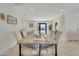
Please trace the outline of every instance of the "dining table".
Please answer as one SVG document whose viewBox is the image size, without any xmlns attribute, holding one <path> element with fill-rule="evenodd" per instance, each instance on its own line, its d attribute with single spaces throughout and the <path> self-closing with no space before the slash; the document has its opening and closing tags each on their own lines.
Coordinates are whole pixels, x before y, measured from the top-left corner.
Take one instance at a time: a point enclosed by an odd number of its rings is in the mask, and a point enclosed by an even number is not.
<svg viewBox="0 0 79 59">
<path fill-rule="evenodd" d="M 19 56 L 22 56 L 22 45 L 25 44 L 38 44 L 39 46 L 38 48 L 39 54 L 37 55 L 41 56 L 41 45 L 44 44 L 50 44 L 56 47 L 54 47 L 55 51 L 55 54 L 53 55 L 57 56 L 58 52 L 57 54 L 57 45 L 58 47 L 57 43 L 58 45 L 58 40 L 61 36 L 62 32 L 58 31 L 55 35 L 54 33 L 52 37 L 47 37 L 49 36 L 45 37 L 36 37 L 33 35 L 29 35 L 29 36 L 24 38 L 20 40 L 17 40 L 17 44 L 19 45 Z"/>
</svg>

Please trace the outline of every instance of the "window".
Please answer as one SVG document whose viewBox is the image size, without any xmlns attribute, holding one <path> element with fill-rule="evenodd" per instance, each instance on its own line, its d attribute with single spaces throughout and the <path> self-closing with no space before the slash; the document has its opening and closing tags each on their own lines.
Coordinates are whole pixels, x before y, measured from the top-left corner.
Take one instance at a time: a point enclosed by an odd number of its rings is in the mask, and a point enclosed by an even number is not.
<svg viewBox="0 0 79 59">
<path fill-rule="evenodd" d="M 47 34 L 47 23 L 38 23 L 39 25 L 39 33 L 42 34 Z"/>
</svg>

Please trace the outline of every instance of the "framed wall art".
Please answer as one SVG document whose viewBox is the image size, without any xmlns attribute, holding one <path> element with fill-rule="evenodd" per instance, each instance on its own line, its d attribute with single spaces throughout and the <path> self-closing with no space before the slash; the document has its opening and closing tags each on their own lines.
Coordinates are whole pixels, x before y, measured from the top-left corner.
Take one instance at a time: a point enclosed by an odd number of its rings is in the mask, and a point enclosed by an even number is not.
<svg viewBox="0 0 79 59">
<path fill-rule="evenodd" d="M 17 24 L 17 18 L 9 15 L 7 15 L 7 23 L 10 24 Z"/>
</svg>

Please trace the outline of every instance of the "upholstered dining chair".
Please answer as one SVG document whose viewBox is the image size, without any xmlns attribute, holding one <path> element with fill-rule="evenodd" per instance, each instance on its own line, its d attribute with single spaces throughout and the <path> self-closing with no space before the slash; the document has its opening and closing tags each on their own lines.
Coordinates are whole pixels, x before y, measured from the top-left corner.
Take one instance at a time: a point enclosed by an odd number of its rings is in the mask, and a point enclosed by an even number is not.
<svg viewBox="0 0 79 59">
<path fill-rule="evenodd" d="M 49 49 L 54 50 L 54 45 L 52 44 L 41 44 L 41 55 L 49 55 Z M 48 36 L 47 34 L 47 38 L 44 39 L 48 40 L 52 39 L 53 41 L 53 34 L 55 33 L 51 32 Z M 45 51 L 45 52 L 44 53 L 44 51 Z"/>
<path fill-rule="evenodd" d="M 32 44 L 28 43 L 30 44 L 23 44 L 21 47 L 22 53 L 21 51 L 22 55 L 26 56 L 24 55 L 38 55 L 33 53 L 33 52 L 37 53 L 36 50 L 38 49 L 35 49 L 39 46 L 36 44 Z M 27 32 L 24 30 L 19 30 L 14 32 L 13 32 L 17 40 L 17 41 L 21 40 L 26 37 L 27 38 L 28 37 L 32 37 L 33 35 L 33 30 L 29 32 L 25 33 Z"/>
<path fill-rule="evenodd" d="M 35 44 L 35 43 L 28 43 L 28 44 L 24 44 L 22 45 L 22 51 L 25 51 L 22 53 L 22 55 L 31 55 L 31 56 L 35 56 L 38 55 L 38 51 L 37 48 L 38 48 L 38 44 Z M 26 36 L 27 36 L 26 38 L 29 37 L 29 38 L 32 38 L 34 36 L 33 33 L 34 33 L 34 30 L 31 30 L 31 31 L 26 32 Z M 27 53 L 27 51 L 29 52 Z M 23 49 L 23 48 L 25 48 Z M 28 50 L 26 51 L 26 50 Z M 23 33 L 23 32 L 22 32 Z M 25 53 L 26 52 L 26 53 Z"/>
</svg>

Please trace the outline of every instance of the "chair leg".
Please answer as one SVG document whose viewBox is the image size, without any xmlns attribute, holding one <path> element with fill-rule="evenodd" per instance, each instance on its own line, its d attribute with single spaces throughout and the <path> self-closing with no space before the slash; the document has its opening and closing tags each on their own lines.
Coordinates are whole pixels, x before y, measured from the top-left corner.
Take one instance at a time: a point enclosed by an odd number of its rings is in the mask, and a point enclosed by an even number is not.
<svg viewBox="0 0 79 59">
<path fill-rule="evenodd" d="M 39 44 L 39 57 L 41 54 L 41 44 Z"/>
<path fill-rule="evenodd" d="M 19 44 L 19 56 L 21 56 L 21 44 Z"/>
<path fill-rule="evenodd" d="M 57 56 L 57 44 L 55 44 L 55 56 Z"/>
<path fill-rule="evenodd" d="M 31 48 L 30 50 L 30 56 L 31 54 Z"/>
</svg>

